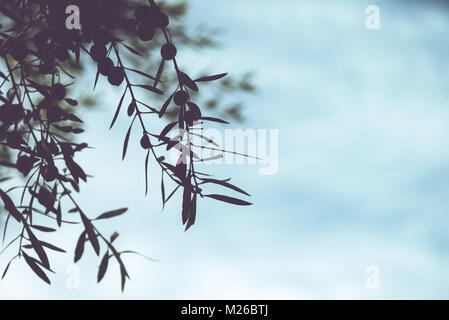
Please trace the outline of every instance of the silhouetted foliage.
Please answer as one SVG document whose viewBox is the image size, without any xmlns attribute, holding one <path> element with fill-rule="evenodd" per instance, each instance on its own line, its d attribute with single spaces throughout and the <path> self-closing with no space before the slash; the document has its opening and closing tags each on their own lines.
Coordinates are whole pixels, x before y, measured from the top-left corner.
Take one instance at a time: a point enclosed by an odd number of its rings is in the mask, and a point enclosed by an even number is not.
<svg viewBox="0 0 449 320">
<path fill-rule="evenodd" d="M 164 206 L 178 190 L 183 193 L 181 216 L 186 231 L 196 222 L 197 199 L 206 197 L 236 205 L 251 205 L 247 201 L 224 195 L 204 193 L 207 185 L 217 185 L 247 196 L 246 192 L 230 183 L 229 179 L 218 180 L 196 170 L 195 163 L 211 160 L 200 158 L 195 152 L 195 148 L 216 150 L 219 158 L 225 150 L 209 138 L 201 136 L 205 144 L 193 144 L 192 137 L 207 123 L 229 123 L 222 119 L 203 115 L 204 109 L 194 102 L 202 83 L 216 81 L 226 77 L 225 73 L 193 79 L 178 64 L 176 58 L 180 53 L 169 29 L 170 15 L 153 1 L 97 0 L 5 0 L 0 3 L 0 55 L 7 71 L 1 72 L 0 95 L 0 147 L 1 183 L 9 179 L 4 173 L 15 169 L 26 179 L 25 185 L 6 190 L 0 189 L 0 197 L 7 212 L 3 235 L 5 241 L 9 223 L 16 220 L 22 231 L 7 244 L 1 252 L 18 243 L 18 253 L 10 259 L 2 276 L 6 275 L 13 261 L 22 257 L 34 273 L 45 282 L 50 283 L 47 273 L 52 270 L 46 251 L 66 252 L 55 245 L 42 240 L 39 234 L 55 232 L 65 223 L 82 225 L 84 229 L 77 239 L 74 262 L 81 260 L 87 242 L 99 258 L 103 250 L 97 278 L 98 282 L 102 280 L 108 268 L 110 259 L 114 259 L 120 268 L 122 291 L 129 276 L 122 258 L 124 254 L 136 252 L 117 249 L 114 243 L 118 236 L 116 232 L 109 237 L 102 234 L 97 227 L 97 222 L 119 216 L 127 212 L 126 208 L 109 211 L 91 219 L 77 202 L 74 194 L 80 191 L 80 181 L 86 182 L 89 177 L 76 161 L 76 155 L 90 146 L 86 143 L 73 142 L 73 136 L 84 132 L 80 125 L 84 122 L 76 115 L 79 102 L 70 95 L 69 87 L 78 80 L 72 73 L 81 70 L 82 62 L 95 64 L 97 71 L 93 81 L 94 89 L 102 76 L 112 85 L 124 89 L 109 127 L 113 127 L 120 113 L 125 113 L 132 119 L 124 138 L 122 155 L 124 159 L 135 127 L 139 127 L 138 141 L 146 154 L 145 167 L 146 194 L 148 190 L 148 168 L 150 160 L 158 164 L 162 173 L 161 182 L 162 202 Z M 66 7 L 70 5 L 77 5 L 81 12 L 81 31 L 66 28 Z M 157 44 L 159 59 L 153 74 L 141 67 L 150 51 L 148 43 L 154 48 Z M 149 116 L 163 122 L 166 117 L 170 121 L 161 132 L 151 132 L 146 120 Z M 177 163 L 170 163 L 165 157 L 171 149 L 179 151 Z M 35 224 L 36 216 L 46 217 L 52 223 L 48 225 Z M 167 196 L 165 178 L 176 185 Z M 241 89 L 251 91 L 251 84 L 242 79 Z M 20 199 L 9 196 L 13 190 L 21 190 Z M 213 98 L 206 103 L 209 107 L 218 104 Z M 150 94 L 156 103 L 145 103 Z M 228 113 L 237 115 L 235 106 Z M 229 81 L 224 85 L 233 88 Z M 175 131 L 175 138 L 169 137 Z"/>
</svg>

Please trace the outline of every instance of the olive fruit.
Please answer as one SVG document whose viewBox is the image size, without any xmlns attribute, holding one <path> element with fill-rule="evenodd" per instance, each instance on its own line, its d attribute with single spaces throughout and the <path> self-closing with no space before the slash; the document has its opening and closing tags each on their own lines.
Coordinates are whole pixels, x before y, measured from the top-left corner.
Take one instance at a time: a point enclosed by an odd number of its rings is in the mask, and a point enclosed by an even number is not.
<svg viewBox="0 0 449 320">
<path fill-rule="evenodd" d="M 109 75 L 114 67 L 113 61 L 110 58 L 106 57 L 105 58 L 99 61 L 98 64 L 98 70 L 102 75 L 107 76 Z"/>
<path fill-rule="evenodd" d="M 130 103 L 127 111 L 128 116 L 132 116 L 134 113 L 137 107 L 137 105 L 135 101 L 134 101 Z"/>
<path fill-rule="evenodd" d="M 122 83 L 125 77 L 125 73 L 122 67 L 114 67 L 111 71 L 108 77 L 108 81 L 113 85 L 118 86 Z"/>
<path fill-rule="evenodd" d="M 177 92 L 176 93 L 174 97 L 174 101 L 176 105 L 181 106 L 185 104 L 188 100 L 189 97 L 186 91 L 181 90 Z"/>
<path fill-rule="evenodd" d="M 164 60 L 169 60 L 173 59 L 176 55 L 177 54 L 177 50 L 175 46 L 171 43 L 167 43 L 163 45 L 161 49 L 161 55 Z"/>
<path fill-rule="evenodd" d="M 138 28 L 138 34 L 139 38 L 143 41 L 148 41 L 152 40 L 155 34 L 155 30 L 151 22 L 142 22 Z"/>
<path fill-rule="evenodd" d="M 193 112 L 195 119 L 196 120 L 200 118 L 202 116 L 200 108 L 194 103 L 192 102 L 190 102 L 188 103 L 189 107 L 189 111 Z"/>
<path fill-rule="evenodd" d="M 107 53 L 107 51 L 106 46 L 98 44 L 94 44 L 91 48 L 90 50 L 90 54 L 93 60 L 97 62 L 106 57 Z"/>
<path fill-rule="evenodd" d="M 154 8 L 151 8 L 150 20 L 154 26 L 160 28 L 164 28 L 168 26 L 169 24 L 169 19 L 167 15 L 158 8 L 156 7 L 152 7 Z"/>
<path fill-rule="evenodd" d="M 149 137 L 145 134 L 144 133 L 143 137 L 142 137 L 140 142 L 143 149 L 149 149 L 151 147 L 151 143 Z"/>
<path fill-rule="evenodd" d="M 187 125 L 192 126 L 194 122 L 195 121 L 199 118 L 196 113 L 190 110 L 184 114 L 184 120 L 189 124 Z"/>
<path fill-rule="evenodd" d="M 55 180 L 58 176 L 58 169 L 53 165 L 48 165 L 43 167 L 41 173 L 46 182 L 50 182 Z"/>
<path fill-rule="evenodd" d="M 39 203 L 48 208 L 53 206 L 55 201 L 55 197 L 53 196 L 49 190 L 44 187 L 42 187 L 39 191 L 37 198 L 38 198 Z"/>
<path fill-rule="evenodd" d="M 19 171 L 26 177 L 31 170 L 33 166 L 33 162 L 30 157 L 24 156 L 20 156 L 22 157 L 19 157 L 16 163 L 16 166 Z"/>
<path fill-rule="evenodd" d="M 53 96 L 56 100 L 62 100 L 65 98 L 66 94 L 66 90 L 65 86 L 59 83 L 55 84 L 54 84 L 51 89 L 51 92 Z"/>
</svg>

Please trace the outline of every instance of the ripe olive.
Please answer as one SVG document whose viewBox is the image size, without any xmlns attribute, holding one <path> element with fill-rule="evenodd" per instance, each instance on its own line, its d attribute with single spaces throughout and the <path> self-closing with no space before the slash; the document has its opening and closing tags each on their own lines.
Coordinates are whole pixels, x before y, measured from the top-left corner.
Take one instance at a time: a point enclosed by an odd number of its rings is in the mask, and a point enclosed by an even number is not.
<svg viewBox="0 0 449 320">
<path fill-rule="evenodd" d="M 151 22 L 142 22 L 138 28 L 138 34 L 139 38 L 143 41 L 148 41 L 152 40 L 155 34 L 155 30 Z"/>
<path fill-rule="evenodd" d="M 93 60 L 97 62 L 106 57 L 107 53 L 107 51 L 106 46 L 98 44 L 94 44 L 91 48 L 90 50 L 90 54 Z"/>
<path fill-rule="evenodd" d="M 109 75 L 114 67 L 113 61 L 109 58 L 107 57 L 103 59 L 101 59 L 98 63 L 98 70 L 102 75 L 107 76 Z"/>
<path fill-rule="evenodd" d="M 174 97 L 174 101 L 176 105 L 181 106 L 185 104 L 188 100 L 189 97 L 186 91 L 181 90 L 177 92 L 176 93 Z"/>
<path fill-rule="evenodd" d="M 167 15 L 158 8 L 156 7 L 152 7 L 154 8 L 151 8 L 150 20 L 155 27 L 160 28 L 164 28 L 168 26 L 169 24 L 169 19 Z"/>
<path fill-rule="evenodd" d="M 194 112 L 190 110 L 184 114 L 184 120 L 189 124 L 187 125 L 192 126 L 194 121 L 198 120 L 197 114 Z"/>
<path fill-rule="evenodd" d="M 175 46 L 171 43 L 167 43 L 163 45 L 161 49 L 161 54 L 162 58 L 166 60 L 170 60 L 174 58 L 176 56 L 177 52 L 177 50 Z"/>
<path fill-rule="evenodd" d="M 151 147 L 151 143 L 149 137 L 145 134 L 144 133 L 143 137 L 142 137 L 140 142 L 143 149 L 149 149 Z"/>
<path fill-rule="evenodd" d="M 43 206 L 47 207 L 51 207 L 53 206 L 55 202 L 55 198 L 51 193 L 49 190 L 44 187 L 42 187 L 39 191 L 38 196 L 38 200 Z"/>
<path fill-rule="evenodd" d="M 111 71 L 108 77 L 108 81 L 113 85 L 118 86 L 122 83 L 125 77 L 125 73 L 122 67 L 114 67 Z"/>
<path fill-rule="evenodd" d="M 48 165 L 43 167 L 41 173 L 46 182 L 50 182 L 55 180 L 58 176 L 58 169 L 53 165 Z"/>
</svg>

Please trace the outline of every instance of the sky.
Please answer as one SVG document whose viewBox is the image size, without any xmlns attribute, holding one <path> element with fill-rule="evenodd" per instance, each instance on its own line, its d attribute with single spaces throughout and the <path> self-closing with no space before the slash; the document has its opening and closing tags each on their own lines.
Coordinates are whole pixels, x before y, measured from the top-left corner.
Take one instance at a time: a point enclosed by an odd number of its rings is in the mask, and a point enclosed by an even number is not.
<svg viewBox="0 0 449 320">
<path fill-rule="evenodd" d="M 217 165 L 206 168 L 221 177 L 233 177 L 232 181 L 252 194 L 252 207 L 236 207 L 204 199 L 199 204 L 197 222 L 189 232 L 183 232 L 178 197 L 161 212 L 158 170 L 150 170 L 150 197 L 143 197 L 143 156 L 135 140 L 125 161 L 121 162 L 121 143 L 128 124 L 125 116 L 119 117 L 116 129 L 107 130 L 119 96 L 111 89 L 102 96 L 102 107 L 85 113 L 86 139 L 96 148 L 84 153 L 78 160 L 96 177 L 83 187 L 79 199 L 94 214 L 128 205 L 129 213 L 99 227 L 108 231 L 120 230 L 119 247 L 138 251 L 159 261 L 151 262 L 136 256 L 126 256 L 126 261 L 131 277 L 124 294 L 120 292 L 118 269 L 111 269 L 101 284 L 96 284 L 96 267 L 99 263 L 91 250 L 77 267 L 72 265 L 72 254 L 52 256 L 57 274 L 52 276 L 53 286 L 49 287 L 30 274 L 23 263 L 17 263 L 0 286 L 0 298 L 105 299 L 448 299 L 449 237 L 449 109 L 449 66 L 447 62 L 449 18 L 445 2 L 329 0 L 238 0 L 218 1 L 190 0 L 189 20 L 222 29 L 219 48 L 199 53 L 188 49 L 177 61 L 191 70 L 214 70 L 238 75 L 247 70 L 253 70 L 257 93 L 244 99 L 245 123 L 233 123 L 230 128 L 279 130 L 279 169 L 276 174 L 261 176 L 257 165 Z M 365 24 L 369 4 L 380 8 L 380 30 L 369 30 Z M 73 251 L 80 227 L 65 227 L 74 237 L 58 237 L 66 250 Z M 371 265 L 378 274 L 378 287 L 370 287 Z M 69 285 L 74 276 L 79 276 L 79 289 Z M 7 262 L 0 258 L 0 268 Z"/>
</svg>

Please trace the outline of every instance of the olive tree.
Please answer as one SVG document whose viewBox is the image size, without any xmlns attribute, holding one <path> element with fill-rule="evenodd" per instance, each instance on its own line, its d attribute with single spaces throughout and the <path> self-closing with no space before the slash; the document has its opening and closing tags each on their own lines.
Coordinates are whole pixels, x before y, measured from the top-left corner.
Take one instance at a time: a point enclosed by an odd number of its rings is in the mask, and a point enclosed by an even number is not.
<svg viewBox="0 0 449 320">
<path fill-rule="evenodd" d="M 150 162 L 155 162 L 161 171 L 161 190 L 163 206 L 177 192 L 182 193 L 181 216 L 186 231 L 196 222 L 197 201 L 205 197 L 236 205 L 251 205 L 247 200 L 226 195 L 206 192 L 210 184 L 246 196 L 250 195 L 231 183 L 229 179 L 218 179 L 196 170 L 196 163 L 217 159 L 228 151 L 201 133 L 202 126 L 227 123 L 226 118 L 241 119 L 238 103 L 226 106 L 220 105 L 219 95 L 229 91 L 250 91 L 254 90 L 247 74 L 241 78 L 228 80 L 225 73 L 193 77 L 176 59 L 181 53 L 180 46 L 208 47 L 215 45 L 207 31 L 188 35 L 181 19 L 185 15 L 186 4 L 158 5 L 155 1 L 97 0 L 5 0 L 0 3 L 0 55 L 3 63 L 0 67 L 0 198 L 3 203 L 6 217 L 3 229 L 4 253 L 6 249 L 16 248 L 15 254 L 8 260 L 2 279 L 16 260 L 24 261 L 38 277 L 50 284 L 48 273 L 52 271 L 47 251 L 66 252 L 56 244 L 43 241 L 39 234 L 58 231 L 64 223 L 78 223 L 84 227 L 76 242 L 74 261 L 80 261 L 87 244 L 101 258 L 97 281 L 101 281 L 107 271 L 110 261 L 115 261 L 120 267 L 122 291 L 129 276 L 122 257 L 134 251 L 116 248 L 115 241 L 120 234 L 104 235 L 98 226 L 101 220 L 114 218 L 125 213 L 127 208 L 110 210 L 94 217 L 76 199 L 82 182 L 87 182 L 89 176 L 76 160 L 77 154 L 89 147 L 88 142 L 75 142 L 73 136 L 84 133 L 79 108 L 89 103 L 82 97 L 73 97 L 71 87 L 80 85 L 79 78 L 84 69 L 91 76 L 93 89 L 101 77 L 106 78 L 110 85 L 122 91 L 111 118 L 110 129 L 114 126 L 119 114 L 126 113 L 131 121 L 120 148 L 125 159 L 131 135 L 138 130 L 141 149 L 145 154 L 145 169 L 146 193 L 148 189 L 148 167 Z M 213 98 L 206 98 L 199 93 L 204 83 L 217 81 L 218 85 Z M 5 190 L 1 185 L 19 173 L 25 184 Z M 149 119 L 167 122 L 161 132 L 152 132 L 148 124 Z M 196 150 L 210 149 L 217 154 L 209 159 L 201 158 Z M 13 223 L 18 224 L 20 232 L 11 237 L 7 234 L 8 226 Z M 167 159 L 167 152 L 178 152 L 177 160 L 173 162 Z M 157 57 L 156 62 L 148 62 L 148 56 Z M 88 70 L 92 64 L 96 71 L 91 75 Z M 201 143 L 193 143 L 194 137 L 201 138 Z M 220 112 L 225 117 L 206 114 Z"/>
</svg>

